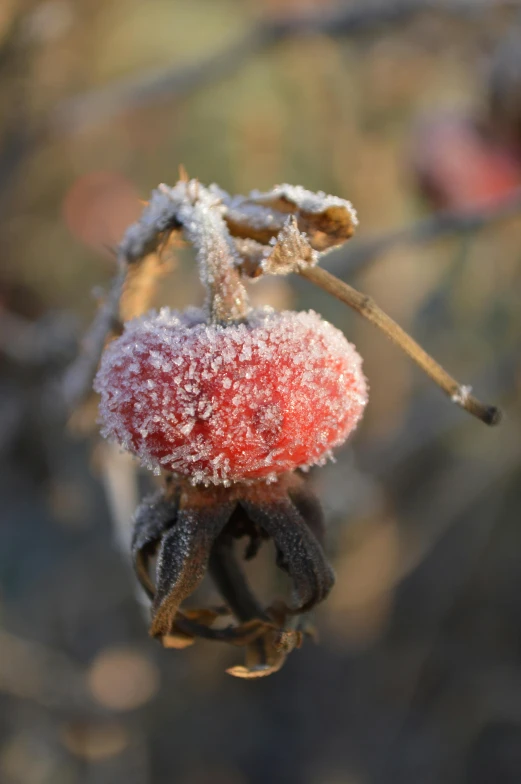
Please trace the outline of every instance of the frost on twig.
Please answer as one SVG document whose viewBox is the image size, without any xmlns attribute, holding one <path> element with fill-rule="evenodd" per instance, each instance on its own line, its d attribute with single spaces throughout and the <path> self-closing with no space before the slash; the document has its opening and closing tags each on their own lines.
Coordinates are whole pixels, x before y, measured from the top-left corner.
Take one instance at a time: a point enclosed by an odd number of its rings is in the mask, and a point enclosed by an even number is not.
<svg viewBox="0 0 521 784">
<path fill-rule="evenodd" d="M 461 385 L 457 390 L 457 391 L 452 394 L 451 398 L 453 402 L 459 405 L 464 407 L 468 401 L 472 391 L 472 387 L 469 385 Z"/>
<path fill-rule="evenodd" d="M 186 182 L 182 180 L 173 188 L 161 187 L 177 206 L 176 217 L 183 229 L 185 237 L 196 249 L 201 279 L 207 291 L 206 307 L 213 322 L 222 324 L 231 321 L 240 320 L 245 317 L 249 309 L 246 292 L 239 276 L 239 258 L 223 216 L 224 209 L 219 200 L 195 180 Z"/>
<path fill-rule="evenodd" d="M 180 229 L 181 225 L 177 219 L 177 212 L 179 208 L 178 202 L 171 198 L 170 189 L 166 191 L 161 186 L 152 192 L 150 199 L 138 221 L 130 226 L 125 233 L 119 249 L 120 254 L 127 263 L 137 262 L 148 254 L 155 251 L 167 233 Z"/>
</svg>

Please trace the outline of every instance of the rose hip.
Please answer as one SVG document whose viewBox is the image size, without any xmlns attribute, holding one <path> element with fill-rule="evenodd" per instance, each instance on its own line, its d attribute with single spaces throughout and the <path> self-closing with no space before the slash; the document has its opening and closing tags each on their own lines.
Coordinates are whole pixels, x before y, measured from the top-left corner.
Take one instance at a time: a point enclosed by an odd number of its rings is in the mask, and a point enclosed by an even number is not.
<svg viewBox="0 0 521 784">
<path fill-rule="evenodd" d="M 367 399 L 367 388 L 358 353 L 341 332 L 312 312 L 274 312 L 269 309 L 251 312 L 245 322 L 223 325 L 208 323 L 203 311 L 189 310 L 181 315 L 166 308 L 127 323 L 123 335 L 111 343 L 104 354 L 94 387 L 101 395 L 101 415 L 107 433 L 157 471 L 162 468 L 190 478 L 192 482 L 221 484 L 256 479 L 272 480 L 285 472 L 323 462 L 333 447 L 342 444 L 361 418 Z"/>
</svg>

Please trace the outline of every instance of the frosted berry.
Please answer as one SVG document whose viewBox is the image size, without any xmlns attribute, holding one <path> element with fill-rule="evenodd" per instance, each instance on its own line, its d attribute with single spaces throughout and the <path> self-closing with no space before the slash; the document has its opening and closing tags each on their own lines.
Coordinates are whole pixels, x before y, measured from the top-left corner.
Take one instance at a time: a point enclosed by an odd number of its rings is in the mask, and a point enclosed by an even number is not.
<svg viewBox="0 0 521 784">
<path fill-rule="evenodd" d="M 359 354 L 340 332 L 313 312 L 274 312 L 268 309 L 251 312 L 245 322 L 226 325 L 208 323 L 203 311 L 192 309 L 180 314 L 166 308 L 126 323 L 123 335 L 111 343 L 105 352 L 94 386 L 101 395 L 100 411 L 106 433 L 155 470 L 162 468 L 190 478 L 195 483 L 224 483 L 260 479 L 274 479 L 278 474 L 323 462 L 332 448 L 342 443 L 360 420 L 368 397 Z"/>
</svg>

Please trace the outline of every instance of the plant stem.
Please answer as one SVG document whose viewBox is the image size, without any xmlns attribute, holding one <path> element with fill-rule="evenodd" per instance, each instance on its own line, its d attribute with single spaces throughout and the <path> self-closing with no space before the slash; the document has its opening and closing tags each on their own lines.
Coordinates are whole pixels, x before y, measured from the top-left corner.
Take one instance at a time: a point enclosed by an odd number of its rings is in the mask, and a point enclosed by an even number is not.
<svg viewBox="0 0 521 784">
<path fill-rule="evenodd" d="M 209 193 L 195 181 L 191 181 L 186 187 L 196 189 L 196 197 L 193 204 L 187 210 L 187 217 L 181 217 L 185 235 L 197 250 L 201 279 L 207 290 L 207 307 L 209 311 L 210 320 L 215 323 L 224 325 L 244 320 L 250 309 L 246 290 L 240 279 L 235 250 L 228 229 L 220 211 Z"/>
</svg>

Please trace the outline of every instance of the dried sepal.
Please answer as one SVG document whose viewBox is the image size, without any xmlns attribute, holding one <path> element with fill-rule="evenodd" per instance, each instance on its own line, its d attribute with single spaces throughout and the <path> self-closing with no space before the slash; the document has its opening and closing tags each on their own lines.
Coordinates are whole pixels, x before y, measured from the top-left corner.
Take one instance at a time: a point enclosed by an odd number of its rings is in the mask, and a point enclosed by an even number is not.
<svg viewBox="0 0 521 784">
<path fill-rule="evenodd" d="M 131 552 L 134 569 L 141 585 L 149 597 L 153 598 L 155 594 L 155 586 L 150 576 L 149 569 L 150 559 L 156 554 L 162 535 L 176 522 L 177 512 L 177 499 L 166 498 L 163 489 L 144 499 L 137 509 L 134 516 Z"/>
<path fill-rule="evenodd" d="M 286 605 L 282 602 L 275 602 L 266 612 L 272 620 L 272 625 L 266 625 L 264 633 L 255 641 L 256 645 L 249 645 L 246 650 L 245 665 L 238 665 L 227 669 L 227 673 L 239 678 L 250 679 L 268 676 L 280 670 L 288 655 L 293 651 L 301 647 L 306 637 L 316 641 L 317 637 L 315 629 L 305 615 L 289 615 Z"/>
<path fill-rule="evenodd" d="M 251 520 L 262 528 L 274 542 L 278 555 L 277 564 L 288 573 L 293 581 L 295 600 L 290 611 L 296 614 L 305 612 L 326 598 L 334 583 L 334 573 L 325 556 L 323 549 L 297 508 L 285 493 L 276 488 L 271 490 L 269 499 L 260 504 L 250 497 L 241 501 Z"/>
<path fill-rule="evenodd" d="M 221 617 L 230 614 L 228 608 L 206 608 L 178 611 L 168 633 L 162 636 L 161 640 L 163 647 L 167 648 L 182 649 L 192 646 L 197 638 L 206 636 L 202 630 L 211 628 L 215 621 Z"/>
<path fill-rule="evenodd" d="M 290 499 L 293 503 L 311 531 L 321 546 L 323 546 L 325 537 L 325 522 L 323 509 L 317 497 L 310 484 L 309 477 L 298 473 L 293 474 L 288 482 L 288 494 Z"/>
<path fill-rule="evenodd" d="M 152 600 L 151 634 L 159 638 L 166 648 L 183 649 L 192 645 L 197 638 L 227 643 L 245 649 L 245 663 L 228 670 L 235 677 L 250 678 L 263 677 L 279 670 L 290 652 L 301 645 L 305 636 L 314 636 L 312 629 L 301 613 L 323 599 L 332 585 L 333 575 L 317 538 L 322 536 L 322 518 L 318 503 L 307 486 L 307 477 L 289 472 L 273 485 L 263 483 L 237 484 L 230 487 L 194 487 L 187 480 L 169 475 L 165 488 L 143 501 L 136 514 L 132 548 L 134 565 L 141 583 Z M 263 539 L 272 538 L 279 553 L 278 565 L 288 571 L 294 583 L 295 602 L 291 608 L 282 599 L 265 608 L 252 592 L 235 551 L 235 541 L 247 536 L 251 542 L 241 557 L 251 557 Z M 199 585 L 207 569 L 227 606 L 187 609 L 181 606 Z M 156 554 L 155 579 L 150 573 Z M 223 626 L 225 617 L 230 615 L 230 622 Z"/>
<path fill-rule="evenodd" d="M 301 645 L 302 639 L 299 633 L 270 629 L 253 644 L 248 645 L 246 649 L 245 665 L 238 665 L 228 668 L 226 672 L 235 677 L 251 679 L 268 676 L 280 670 L 291 650 Z"/>
<path fill-rule="evenodd" d="M 228 534 L 223 534 L 214 545 L 210 561 L 210 570 L 214 581 L 236 617 L 244 622 L 238 626 L 229 628 L 223 631 L 227 641 L 233 644 L 244 646 L 246 650 L 245 665 L 233 667 L 226 671 L 233 676 L 246 678 L 262 677 L 279 670 L 288 654 L 302 643 L 303 635 L 301 631 L 290 627 L 296 623 L 292 616 L 288 627 L 288 610 L 282 601 L 264 610 L 249 587 L 248 583 L 233 551 L 233 540 Z M 246 511 L 239 502 L 232 523 L 234 530 L 251 527 L 252 523 L 246 516 Z"/>
<path fill-rule="evenodd" d="M 294 215 L 300 231 L 306 233 L 313 249 L 322 252 L 343 243 L 352 236 L 357 224 L 356 212 L 349 201 L 320 192 L 314 193 L 301 187 L 284 184 L 276 186 L 269 192 L 252 191 L 248 196 L 231 196 L 216 186 L 211 186 L 210 190 L 220 199 L 225 208 L 224 217 L 233 236 L 250 238 L 266 245 L 282 230 L 289 214 Z"/>
<path fill-rule="evenodd" d="M 233 510 L 233 503 L 221 503 L 214 508 L 207 504 L 190 503 L 195 494 L 189 493 L 187 498 L 181 497 L 176 523 L 162 538 L 158 556 L 156 575 L 156 590 L 152 610 L 151 636 L 160 637 L 169 633 L 180 604 L 195 591 L 205 575 L 213 543 L 228 521 Z"/>
</svg>

